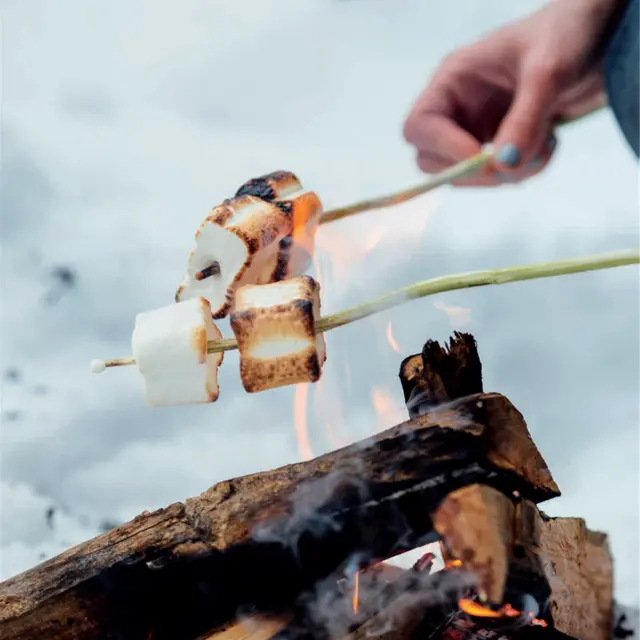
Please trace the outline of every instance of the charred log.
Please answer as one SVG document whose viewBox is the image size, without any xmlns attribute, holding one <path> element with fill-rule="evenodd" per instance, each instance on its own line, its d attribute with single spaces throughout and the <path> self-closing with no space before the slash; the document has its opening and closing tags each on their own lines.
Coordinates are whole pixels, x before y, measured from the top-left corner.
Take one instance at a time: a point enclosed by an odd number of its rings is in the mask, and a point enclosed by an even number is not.
<svg viewBox="0 0 640 640">
<path fill-rule="evenodd" d="M 396 427 L 367 440 L 310 461 L 219 483 L 198 497 L 137 518 L 0 585 L 0 631 L 6 640 L 45 638 L 56 640 L 111 638 L 155 640 L 195 638 L 234 621 L 239 612 L 283 613 L 294 607 L 301 596 L 356 557 L 363 566 L 426 543 L 435 535 L 430 515 L 449 493 L 470 484 L 481 483 L 509 494 L 514 490 L 536 502 L 560 494 L 546 465 L 531 440 L 523 418 L 504 396 L 484 394 L 458 400 L 447 407 Z"/>
<path fill-rule="evenodd" d="M 406 403 L 410 417 L 415 417 L 447 402 L 483 392 L 481 361 L 479 357 L 475 340 L 471 334 L 455 332 L 449 343 L 442 347 L 437 341 L 429 340 L 424 346 L 422 353 L 410 356 L 401 363 L 400 378 Z"/>
</svg>

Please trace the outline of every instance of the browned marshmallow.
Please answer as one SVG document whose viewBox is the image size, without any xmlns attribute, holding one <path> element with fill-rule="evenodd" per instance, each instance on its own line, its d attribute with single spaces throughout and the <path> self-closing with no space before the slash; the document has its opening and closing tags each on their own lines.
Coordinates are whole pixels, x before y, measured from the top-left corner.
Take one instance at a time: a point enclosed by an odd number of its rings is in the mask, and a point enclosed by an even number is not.
<svg viewBox="0 0 640 640">
<path fill-rule="evenodd" d="M 316 381 L 320 378 L 322 367 L 326 359 L 326 348 L 323 334 L 316 334 L 316 322 L 320 315 L 319 284 L 308 275 L 260 286 L 248 285 L 237 290 L 230 318 L 230 324 L 237 340 L 240 357 L 240 374 L 245 390 L 251 393 L 287 385 Z"/>
<path fill-rule="evenodd" d="M 281 240 L 292 232 L 291 217 L 276 205 L 252 196 L 245 195 L 227 201 L 215 208 L 202 224 L 196 233 L 196 245 L 189 257 L 187 273 L 176 294 L 176 302 L 201 296 L 210 302 L 214 318 L 222 318 L 228 314 L 236 289 L 246 284 L 257 284 L 271 282 Z"/>
<path fill-rule="evenodd" d="M 292 232 L 281 241 L 277 258 L 274 262 L 273 282 L 303 274 L 310 266 L 314 250 L 314 241 L 322 210 L 322 203 L 314 192 L 305 190 L 295 174 L 284 171 L 276 171 L 248 181 L 240 187 L 236 195 L 251 195 L 276 204 L 291 217 Z"/>
<path fill-rule="evenodd" d="M 286 171 L 278 170 L 262 176 L 251 179 L 243 184 L 236 193 L 236 197 L 247 195 L 258 197 L 268 202 L 283 198 L 296 192 L 302 190 L 302 184 L 294 173 Z"/>
</svg>

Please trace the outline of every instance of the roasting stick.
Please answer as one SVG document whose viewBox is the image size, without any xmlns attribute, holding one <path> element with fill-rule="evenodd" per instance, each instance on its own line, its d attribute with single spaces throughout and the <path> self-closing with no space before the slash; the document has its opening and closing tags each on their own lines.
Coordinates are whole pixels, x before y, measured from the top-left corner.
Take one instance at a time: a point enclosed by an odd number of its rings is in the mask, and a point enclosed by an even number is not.
<svg viewBox="0 0 640 640">
<path fill-rule="evenodd" d="M 480 153 L 440 172 L 432 175 L 423 183 L 414 187 L 388 195 L 361 201 L 345 206 L 325 211 L 320 218 L 319 223 L 324 224 L 351 216 L 362 212 L 394 206 L 408 201 L 425 194 L 439 187 L 452 183 L 457 180 L 471 176 L 481 170 L 493 157 L 494 151 L 491 145 L 487 145 Z M 585 118 L 601 111 L 605 105 L 601 105 L 578 118 L 560 120 L 555 127 L 561 127 Z"/>
<path fill-rule="evenodd" d="M 407 301 L 458 289 L 501 284 L 607 269 L 635 264 L 640 264 L 640 249 L 630 250 L 528 265 L 471 272 L 441 277 L 419 282 L 397 290 L 381 297 L 319 319 L 315 330 L 319 333 L 343 326 L 397 306 Z M 99 373 L 108 368 L 135 364 L 135 359 L 131 357 L 106 360 L 93 360 L 90 369 L 95 373 Z M 237 349 L 237 344 L 234 338 L 208 342 L 208 353 L 216 353 Z"/>
</svg>

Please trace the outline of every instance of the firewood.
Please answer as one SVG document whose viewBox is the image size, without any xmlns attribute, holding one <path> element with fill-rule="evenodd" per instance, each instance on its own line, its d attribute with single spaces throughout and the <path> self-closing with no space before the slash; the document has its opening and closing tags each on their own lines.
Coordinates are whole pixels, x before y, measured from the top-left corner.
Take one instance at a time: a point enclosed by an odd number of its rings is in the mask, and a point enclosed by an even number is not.
<svg viewBox="0 0 640 640">
<path fill-rule="evenodd" d="M 251 616 L 234 623 L 229 626 L 201 636 L 200 640 L 268 640 L 274 636 L 280 631 L 285 628 L 292 618 L 288 615 L 278 617 L 256 616 Z"/>
<path fill-rule="evenodd" d="M 447 345 L 443 347 L 436 341 L 431 340 L 427 341 L 421 354 L 416 354 L 404 359 L 401 365 L 399 374 L 409 415 L 414 417 L 438 405 L 483 391 L 482 378 L 482 369 L 475 340 L 471 334 L 456 332 Z"/>
<path fill-rule="evenodd" d="M 556 628 L 570 636 L 582 640 L 609 640 L 613 627 L 613 562 L 608 545 L 606 534 L 588 530 L 584 520 L 580 518 L 541 518 L 539 520 L 539 553 L 551 590 L 550 609 Z"/>
<path fill-rule="evenodd" d="M 465 567 L 472 569 L 478 580 L 478 588 L 483 597 L 493 604 L 503 603 L 511 555 L 515 514 L 515 504 L 506 496 L 493 488 L 475 484 L 455 491 L 448 495 L 433 514 L 433 521 L 436 529 L 452 554 L 461 561 Z"/>
<path fill-rule="evenodd" d="M 484 394 L 458 400 L 446 408 L 407 422 L 361 442 L 313 460 L 218 483 L 199 496 L 151 513 L 145 512 L 133 520 L 0 584 L 0 635 L 5 639 L 87 640 L 122 637 L 137 639 L 195 638 L 233 621 L 241 605 L 252 605 L 259 610 L 275 614 L 287 611 L 300 595 L 358 552 L 364 565 L 432 541 L 433 529 L 429 514 L 451 490 L 476 482 L 517 489 L 525 497 L 538 502 L 560 494 L 546 465 L 531 439 L 521 414 L 500 394 Z"/>
</svg>

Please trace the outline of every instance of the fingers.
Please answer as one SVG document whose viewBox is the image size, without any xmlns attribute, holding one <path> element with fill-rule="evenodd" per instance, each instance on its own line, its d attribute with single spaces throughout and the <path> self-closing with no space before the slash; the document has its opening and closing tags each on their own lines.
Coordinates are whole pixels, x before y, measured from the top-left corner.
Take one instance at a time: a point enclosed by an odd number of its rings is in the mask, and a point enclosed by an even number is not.
<svg viewBox="0 0 640 640">
<path fill-rule="evenodd" d="M 498 169 L 490 163 L 473 175 L 453 181 L 451 184 L 457 187 L 493 187 L 510 184 L 516 184 L 537 175 L 547 167 L 553 156 L 557 143 L 555 138 L 551 137 L 543 147 L 542 151 L 528 162 L 523 164 L 516 170 L 505 172 Z M 426 173 L 433 174 L 450 167 L 452 163 L 446 158 L 427 152 L 419 151 L 417 155 L 417 166 Z"/>
<path fill-rule="evenodd" d="M 538 156 L 544 153 L 545 142 L 551 138 L 551 113 L 557 93 L 557 84 L 552 71 L 542 68 L 533 68 L 522 73 L 519 79 L 514 99 L 495 136 L 494 143 L 496 150 L 496 168 L 503 172 L 512 173 Z"/>
</svg>

